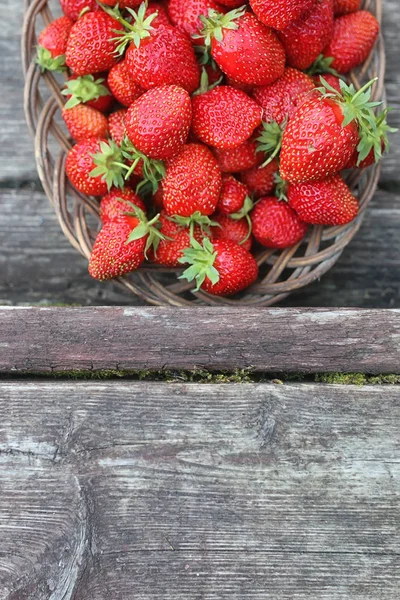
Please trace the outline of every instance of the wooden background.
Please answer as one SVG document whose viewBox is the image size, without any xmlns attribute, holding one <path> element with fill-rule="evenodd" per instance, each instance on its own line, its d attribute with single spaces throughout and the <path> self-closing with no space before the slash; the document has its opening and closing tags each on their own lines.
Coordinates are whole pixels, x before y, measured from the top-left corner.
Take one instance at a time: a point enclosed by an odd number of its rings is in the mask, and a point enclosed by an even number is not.
<svg viewBox="0 0 400 600">
<path fill-rule="evenodd" d="M 0 31 L 0 75 L 2 87 L 0 97 L 0 183 L 1 205 L 0 232 L 0 304 L 62 303 L 88 305 L 136 304 L 135 298 L 110 284 L 97 283 L 88 276 L 86 262 L 64 239 L 53 211 L 41 190 L 36 171 L 31 140 L 25 126 L 22 107 L 22 85 L 19 52 L 19 36 L 22 13 L 22 0 L 2 0 L 0 7 L 1 26 Z M 392 152 L 385 160 L 380 186 L 360 232 L 333 269 L 322 280 L 295 294 L 283 306 L 305 306 L 376 307 L 389 308 L 400 307 L 399 287 L 400 283 L 400 174 L 399 169 L 400 147 L 400 132 L 392 136 Z M 389 105 L 396 109 L 391 116 L 391 124 L 400 128 L 400 79 L 398 42 L 399 20 L 399 0 L 384 0 L 384 27 L 388 58 L 387 86 Z"/>
<path fill-rule="evenodd" d="M 2 0 L 0 36 L 0 304 L 11 306 L 0 308 L 0 600 L 399 600 L 400 591 L 400 386 L 337 386 L 308 383 L 209 385 L 122 380 L 78 381 L 31 377 L 40 370 L 48 374 L 70 370 L 250 367 L 261 372 L 326 371 L 400 372 L 400 311 L 309 310 L 237 311 L 201 311 L 143 308 L 14 308 L 24 304 L 134 304 L 134 299 L 108 284 L 98 284 L 88 277 L 85 261 L 64 240 L 52 211 L 38 183 L 31 143 L 23 119 L 19 40 L 22 6 L 14 0 Z M 400 134 L 394 135 L 391 154 L 385 161 L 380 187 L 360 233 L 331 272 L 322 281 L 291 297 L 288 306 L 400 308 L 400 204 Z M 388 53 L 387 85 L 390 105 L 399 108 L 398 1 L 385 0 L 385 31 Z M 399 110 L 392 114 L 391 123 L 400 127 Z"/>
</svg>

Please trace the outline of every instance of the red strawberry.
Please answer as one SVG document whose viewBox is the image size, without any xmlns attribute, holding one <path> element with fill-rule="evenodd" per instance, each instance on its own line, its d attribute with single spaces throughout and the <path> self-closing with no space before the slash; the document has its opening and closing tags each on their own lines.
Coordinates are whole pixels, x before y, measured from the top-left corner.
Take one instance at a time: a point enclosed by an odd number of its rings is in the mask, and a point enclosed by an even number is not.
<svg viewBox="0 0 400 600">
<path fill-rule="evenodd" d="M 173 25 L 192 39 L 193 34 L 198 34 L 202 27 L 202 23 L 199 17 L 203 15 L 207 16 L 210 8 L 221 12 L 222 10 L 215 0 L 170 0 L 168 6 L 168 11 Z M 198 45 L 201 41 L 197 40 Z"/>
<path fill-rule="evenodd" d="M 73 185 L 81 192 L 85 194 L 97 196 L 104 196 L 113 185 L 119 187 L 124 187 L 123 170 L 120 166 L 123 159 L 121 151 L 115 143 L 100 138 L 88 138 L 90 139 L 80 141 L 69 151 L 66 162 L 66 174 Z"/>
<path fill-rule="evenodd" d="M 101 281 L 116 278 L 133 271 L 140 267 L 145 260 L 146 236 L 141 237 L 132 241 L 128 242 L 129 236 L 140 224 L 140 220 L 135 217 L 131 217 L 123 216 L 116 220 L 107 222 L 103 227 L 99 233 L 94 244 L 89 264 L 89 273 L 92 277 Z"/>
<path fill-rule="evenodd" d="M 270 84 L 283 75 L 285 63 L 285 52 L 275 33 L 268 27 L 259 22 L 254 15 L 245 12 L 245 9 L 231 11 L 225 15 L 211 10 L 208 17 L 201 16 L 204 27 L 201 33 L 205 36 L 206 45 L 211 45 L 211 55 L 223 72 L 237 82 L 257 86 Z"/>
<path fill-rule="evenodd" d="M 331 67 L 342 73 L 346 73 L 364 62 L 368 57 L 376 42 L 380 29 L 380 25 L 374 15 L 367 11 L 358 11 L 335 19 L 333 36 L 331 41 L 324 51 L 324 56 L 333 58 Z"/>
<path fill-rule="evenodd" d="M 250 0 L 250 5 L 258 19 L 266 25 L 275 29 L 281 30 L 288 26 L 290 23 L 295 21 L 302 17 L 305 13 L 313 9 L 318 0 L 272 0 Z"/>
<path fill-rule="evenodd" d="M 219 227 L 214 225 L 211 229 L 213 240 L 217 239 L 228 240 L 232 241 L 240 245 L 248 251 L 250 251 L 252 246 L 251 228 L 251 224 L 245 217 L 237 220 L 232 219 L 229 215 L 217 214 L 212 217 L 213 221 L 219 224 Z"/>
<path fill-rule="evenodd" d="M 261 117 L 262 111 L 259 105 L 243 92 L 228 86 L 218 86 L 210 91 L 194 96 L 192 100 L 193 112 L 192 128 L 195 135 L 204 143 L 222 149 L 229 149 L 238 147 L 250 138 L 253 132 L 261 123 Z"/>
<path fill-rule="evenodd" d="M 100 0 L 103 5 L 111 7 L 115 7 L 117 6 L 122 9 L 128 8 L 133 9 L 139 7 L 143 1 L 144 0 Z"/>
<path fill-rule="evenodd" d="M 151 15 L 156 14 L 156 18 L 152 22 L 152 26 L 155 28 L 162 26 L 170 26 L 171 22 L 169 18 L 168 13 L 164 5 L 159 2 L 150 2 L 146 11 L 146 18 Z"/>
<path fill-rule="evenodd" d="M 196 280 L 197 285 L 196 290 L 201 289 L 206 292 L 218 296 L 233 295 L 252 285 L 258 277 L 258 266 L 252 254 L 241 246 L 229 240 L 215 239 L 212 244 L 206 237 L 202 246 L 196 241 L 192 241 L 192 248 L 185 251 L 180 263 L 184 264 L 188 263 L 192 265 L 180 276 L 190 281 Z"/>
<path fill-rule="evenodd" d="M 182 150 L 188 135 L 192 119 L 192 108 L 189 94 L 183 88 L 173 85 L 168 85 L 150 89 L 134 102 L 128 110 L 125 120 L 127 135 L 136 149 L 152 159 L 166 160 L 175 156 Z"/>
<path fill-rule="evenodd" d="M 333 0 L 319 0 L 311 11 L 278 33 L 279 38 L 283 44 L 286 52 L 288 66 L 294 67 L 300 70 L 305 70 L 312 64 L 332 39 L 334 26 L 333 21 Z"/>
<path fill-rule="evenodd" d="M 336 175 L 331 178 L 323 181 L 294 184 L 289 184 L 287 192 L 287 196 L 289 204 L 296 212 L 301 220 L 307 223 L 321 225 L 343 225 L 352 221 L 357 216 L 359 207 L 358 202 L 340 175 Z"/>
<path fill-rule="evenodd" d="M 107 223 L 109 221 L 113 221 L 126 214 L 127 212 L 132 213 L 134 209 L 132 205 L 137 207 L 146 213 L 146 206 L 142 200 L 130 187 L 126 186 L 124 189 L 112 188 L 109 193 L 102 198 L 100 205 L 100 217 L 103 224 Z"/>
<path fill-rule="evenodd" d="M 211 215 L 216 209 L 222 185 L 221 173 L 215 158 L 211 152 L 206 146 L 199 144 L 188 144 L 183 148 L 182 152 L 168 163 L 165 177 L 162 183 L 163 187 L 163 198 L 165 210 L 168 215 L 177 215 L 187 217 L 198 211 L 204 215 Z"/>
<path fill-rule="evenodd" d="M 308 227 L 297 215 L 291 207 L 285 201 L 280 201 L 275 197 L 271 196 L 262 198 L 256 205 L 251 215 L 253 235 L 258 242 L 266 247 L 281 249 L 295 245 L 303 239 L 306 234 Z"/>
<path fill-rule="evenodd" d="M 65 70 L 65 55 L 67 47 L 68 38 L 73 26 L 73 21 L 66 16 L 57 19 L 48 25 L 40 34 L 38 39 L 37 56 L 36 62 L 40 67 L 43 72 L 47 70 L 54 71 L 61 71 Z"/>
<path fill-rule="evenodd" d="M 219 0 L 219 4 L 231 8 L 237 8 L 242 6 L 243 4 L 243 0 Z"/>
<path fill-rule="evenodd" d="M 145 90 L 135 82 L 124 60 L 122 60 L 112 67 L 109 72 L 107 81 L 110 89 L 115 98 L 121 104 L 128 107 L 143 94 Z"/>
<path fill-rule="evenodd" d="M 361 6 L 361 0 L 334 0 L 334 12 L 335 16 L 339 16 L 350 13 L 355 12 L 359 10 Z"/>
<path fill-rule="evenodd" d="M 275 186 L 275 175 L 278 171 L 279 165 L 276 160 L 273 160 L 264 167 L 259 167 L 257 166 L 241 172 L 240 177 L 241 181 L 245 184 L 249 191 L 251 193 L 257 198 L 268 195 L 272 192 Z"/>
<path fill-rule="evenodd" d="M 66 65 L 77 75 L 81 75 L 94 74 L 103 71 L 108 71 L 117 61 L 116 49 L 119 43 L 113 40 L 116 36 L 116 31 L 123 31 L 123 26 L 114 18 L 102 11 L 98 12 L 90 12 L 85 14 L 76 22 L 72 28 L 68 41 L 66 53 Z"/>
<path fill-rule="evenodd" d="M 108 134 L 108 121 L 106 116 L 99 111 L 89 106 L 83 104 L 79 104 L 70 109 L 64 108 L 62 112 L 62 116 L 73 139 L 78 142 L 91 137 L 96 137 L 105 138 Z"/>
<path fill-rule="evenodd" d="M 162 26 L 155 29 L 151 23 L 156 15 L 145 18 L 146 4 L 142 3 L 137 13 L 130 11 L 133 20 L 131 24 L 124 20 L 125 33 L 121 34 L 118 50 L 122 54 L 127 46 L 125 58 L 126 64 L 134 80 L 146 90 L 163 85 L 177 85 L 192 93 L 199 87 L 200 73 L 193 47 L 187 36 L 172 26 Z"/>
<path fill-rule="evenodd" d="M 101 112 L 106 112 L 111 108 L 113 101 L 113 97 L 103 77 L 96 78 L 92 75 L 87 75 L 79 77 L 75 75 L 71 75 L 65 85 L 65 89 L 61 92 L 67 99 L 66 108 L 72 108 L 81 103 L 85 104 Z"/>
<path fill-rule="evenodd" d="M 193 237 L 197 242 L 202 243 L 204 237 L 208 236 L 199 225 L 193 223 L 193 227 L 183 225 L 169 217 L 162 211 L 159 220 L 161 226 L 160 233 L 165 237 L 160 242 L 157 248 L 156 254 L 153 254 L 152 260 L 158 264 L 169 267 L 176 267 L 180 266 L 179 260 L 181 259 L 185 250 L 190 248 Z"/>
<path fill-rule="evenodd" d="M 315 87 L 313 80 L 307 75 L 296 69 L 290 68 L 286 68 L 282 77 L 270 85 L 258 88 L 253 91 L 253 96 L 256 101 L 263 109 L 263 121 L 270 122 L 274 121 L 281 125 L 288 117 L 290 119 L 296 111 L 298 107 Z"/>
<path fill-rule="evenodd" d="M 249 190 L 246 185 L 240 182 L 231 175 L 225 173 L 222 177 L 222 184 L 221 193 L 218 201 L 217 210 L 220 213 L 226 215 L 239 212 L 243 207 L 246 199 L 249 195 Z"/>
<path fill-rule="evenodd" d="M 223 173 L 236 173 L 253 167 L 259 165 L 263 162 L 264 157 L 263 153 L 257 150 L 257 141 L 247 141 L 239 147 L 229 150 L 222 150 L 214 149 L 213 151 L 220 168 Z"/>
<path fill-rule="evenodd" d="M 127 109 L 122 109 L 110 114 L 108 119 L 108 123 L 109 131 L 111 137 L 115 142 L 120 147 L 126 135 L 125 121 L 125 117 L 127 113 Z"/>
<path fill-rule="evenodd" d="M 303 104 L 289 122 L 283 135 L 280 159 L 280 169 L 282 178 L 292 183 L 325 179 L 335 174 L 346 167 L 357 145 L 362 141 L 364 150 L 367 155 L 376 141 L 370 137 L 369 123 L 377 121 L 371 109 L 374 104 L 369 102 L 371 93 L 370 88 L 373 80 L 356 93 L 354 86 L 348 86 L 342 82 L 342 95 L 332 89 L 331 93 L 323 95 L 318 92 Z"/>
<path fill-rule="evenodd" d="M 96 0 L 60 0 L 61 7 L 65 15 L 74 21 L 77 21 L 83 11 L 97 11 L 101 10 L 100 6 L 97 4 Z"/>
</svg>

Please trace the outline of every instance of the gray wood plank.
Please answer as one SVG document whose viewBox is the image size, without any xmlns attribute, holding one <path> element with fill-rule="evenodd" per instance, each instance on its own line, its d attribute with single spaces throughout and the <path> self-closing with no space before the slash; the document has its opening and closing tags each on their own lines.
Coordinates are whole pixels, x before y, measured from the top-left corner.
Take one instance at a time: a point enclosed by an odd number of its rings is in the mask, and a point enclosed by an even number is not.
<svg viewBox="0 0 400 600">
<path fill-rule="evenodd" d="M 90 305 L 132 305 L 140 303 L 137 298 L 111 283 L 100 284 L 88 276 L 86 260 L 75 251 L 63 236 L 52 208 L 42 192 L 28 187 L 16 190 L 0 190 L 1 205 L 0 232 L 0 304 L 11 304 L 56 303 Z M 372 203 L 360 232 L 345 251 L 336 266 L 319 281 L 294 294 L 281 305 L 285 306 L 324 307 L 400 308 L 400 236 L 400 207 L 395 192 L 379 191 Z"/>
<path fill-rule="evenodd" d="M 280 386 L 263 384 L 215 385 L 135 383 L 7 382 L 0 382 L 0 456 L 3 468 L 0 472 L 0 514 L 1 558 L 4 600 L 87 600 L 165 599 L 270 598 L 274 600 L 377 600 L 397 600 L 400 581 L 400 445 L 400 388 L 348 387 L 309 384 Z M 53 567 L 58 557 L 62 558 L 58 571 Z"/>
<path fill-rule="evenodd" d="M 342 309 L 338 310 L 218 308 L 177 309 L 169 308 L 9 308 L 0 308 L 0 373 L 64 372 L 73 369 L 97 371 L 107 369 L 131 370 L 188 369 L 232 370 L 238 368 L 264 372 L 311 372 L 342 371 L 374 373 L 396 373 L 400 366 L 400 311 Z"/>
</svg>

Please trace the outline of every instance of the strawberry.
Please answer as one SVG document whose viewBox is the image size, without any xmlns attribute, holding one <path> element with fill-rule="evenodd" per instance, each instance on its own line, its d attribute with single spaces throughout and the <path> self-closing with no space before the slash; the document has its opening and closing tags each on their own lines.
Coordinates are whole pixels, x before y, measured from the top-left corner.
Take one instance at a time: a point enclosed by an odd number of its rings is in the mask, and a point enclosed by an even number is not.
<svg viewBox="0 0 400 600">
<path fill-rule="evenodd" d="M 98 12 L 89 12 L 84 14 L 73 26 L 68 41 L 66 52 L 66 65 L 77 75 L 85 75 L 98 73 L 102 71 L 108 71 L 117 61 L 116 50 L 118 43 L 115 39 L 116 31 L 123 31 L 123 26 L 114 18 L 102 11 Z"/>
<path fill-rule="evenodd" d="M 388 133 L 392 133 L 397 132 L 397 129 L 390 127 L 387 122 L 386 117 L 387 119 L 388 110 L 386 109 L 379 114 L 373 124 L 373 126 L 368 128 L 367 140 L 369 143 L 365 149 L 362 143 L 358 145 L 345 169 L 356 168 L 365 168 L 379 161 L 382 157 L 383 152 L 388 152 L 389 146 Z M 370 145 L 372 142 L 372 148 L 369 150 Z"/>
<path fill-rule="evenodd" d="M 83 11 L 97 11 L 101 10 L 100 6 L 97 4 L 96 0 L 60 0 L 61 7 L 65 15 L 74 21 L 77 21 Z"/>
<path fill-rule="evenodd" d="M 179 262 L 183 264 L 189 263 L 191 265 L 180 277 L 191 281 L 196 280 L 197 285 L 196 291 L 200 289 L 212 295 L 223 296 L 236 294 L 254 283 L 258 276 L 258 265 L 250 252 L 238 244 L 229 240 L 216 239 L 212 242 L 205 237 L 202 245 L 195 241 L 192 242 L 192 248 L 186 250 Z"/>
<path fill-rule="evenodd" d="M 322 181 L 293 184 L 289 184 L 287 191 L 287 196 L 289 204 L 296 212 L 301 220 L 307 223 L 319 225 L 343 225 L 352 221 L 357 216 L 359 208 L 358 202 L 340 175 L 336 175 L 331 178 Z"/>
<path fill-rule="evenodd" d="M 40 67 L 43 72 L 47 70 L 52 71 L 65 71 L 65 55 L 69 36 L 74 23 L 69 17 L 65 16 L 57 19 L 49 24 L 40 34 L 38 39 L 37 56 L 36 62 Z"/>
<path fill-rule="evenodd" d="M 361 0 L 334 0 L 334 15 L 337 16 L 342 16 L 342 15 L 358 11 L 361 6 Z"/>
<path fill-rule="evenodd" d="M 155 28 L 151 25 L 157 14 L 155 13 L 146 18 L 146 4 L 142 3 L 137 13 L 129 8 L 129 12 L 132 17 L 132 24 L 122 18 L 125 28 L 125 32 L 117 35 L 119 39 L 118 52 L 122 55 L 126 49 L 125 59 L 126 65 L 134 80 L 146 90 L 163 85 L 177 85 L 192 93 L 199 87 L 200 73 L 193 47 L 187 36 L 172 26 L 163 26 Z"/>
<path fill-rule="evenodd" d="M 347 165 L 357 145 L 362 143 L 363 150 L 367 155 L 376 142 L 369 135 L 369 124 L 377 121 L 371 109 L 377 104 L 370 102 L 372 80 L 357 92 L 353 85 L 348 86 L 341 81 L 341 95 L 332 88 L 324 93 L 317 92 L 301 106 L 289 122 L 282 138 L 282 147 L 280 157 L 280 169 L 282 178 L 292 183 L 325 179 L 337 173 Z"/>
<path fill-rule="evenodd" d="M 92 277 L 101 281 L 112 279 L 124 275 L 137 269 L 141 266 L 145 259 L 146 238 L 145 236 L 129 241 L 129 235 L 139 227 L 140 223 L 139 218 L 123 216 L 118 219 L 107 222 L 100 231 L 95 241 L 89 263 L 89 273 Z"/>
<path fill-rule="evenodd" d="M 228 86 L 218 86 L 211 90 L 194 96 L 192 100 L 193 112 L 192 130 L 199 140 L 207 144 L 220 149 L 230 149 L 238 147 L 250 138 L 253 132 L 261 123 L 261 117 L 262 111 L 259 105 L 243 92 Z"/>
<path fill-rule="evenodd" d="M 258 151 L 256 141 L 247 141 L 239 147 L 229 150 L 222 150 L 214 149 L 213 151 L 220 168 L 223 173 L 236 173 L 260 165 L 263 161 L 263 153 Z"/>
<path fill-rule="evenodd" d="M 298 107 L 315 87 L 313 80 L 306 74 L 293 68 L 286 68 L 283 76 L 268 86 L 256 88 L 253 92 L 253 97 L 263 110 L 263 121 L 269 122 L 274 121 L 281 125 L 288 117 L 290 119 L 296 111 Z"/>
<path fill-rule="evenodd" d="M 124 170 L 121 166 L 123 158 L 121 151 L 114 142 L 99 138 L 90 138 L 79 142 L 69 151 L 66 162 L 66 174 L 73 185 L 81 192 L 85 194 L 97 196 L 104 196 L 113 185 L 117 187 L 124 187 L 124 180 L 122 174 Z"/>
<path fill-rule="evenodd" d="M 100 217 L 103 224 L 117 219 L 127 213 L 132 213 L 135 206 L 142 210 L 146 214 L 146 206 L 142 200 L 130 187 L 126 186 L 124 189 L 112 188 L 108 194 L 103 197 L 100 203 Z"/>
<path fill-rule="evenodd" d="M 122 60 L 112 67 L 108 74 L 107 83 L 112 93 L 118 102 L 124 106 L 128 107 L 143 94 L 145 90 L 138 84 L 134 80 L 126 64 L 125 60 Z"/>
<path fill-rule="evenodd" d="M 277 30 L 285 29 L 290 23 L 296 21 L 306 13 L 311 11 L 318 0 L 274 0 L 272 3 L 271 0 L 250 0 L 250 5 L 257 18 L 266 25 Z"/>
<path fill-rule="evenodd" d="M 110 135 L 112 139 L 120 147 L 126 135 L 125 121 L 125 117 L 127 113 L 127 109 L 122 109 L 110 114 L 108 118 L 108 126 Z"/>
<path fill-rule="evenodd" d="M 229 8 L 237 8 L 242 6 L 243 4 L 243 0 L 219 0 L 219 4 L 220 4 Z"/>
<path fill-rule="evenodd" d="M 364 10 L 345 15 L 337 18 L 334 23 L 334 33 L 331 41 L 324 51 L 324 56 L 334 58 L 330 66 L 341 73 L 347 73 L 365 61 L 368 57 L 376 42 L 380 29 L 380 25 L 374 15 Z"/>
<path fill-rule="evenodd" d="M 106 116 L 99 111 L 89 106 L 83 104 L 79 104 L 70 109 L 64 108 L 62 112 L 62 116 L 73 139 L 78 142 L 91 137 L 98 137 L 105 138 L 108 134 L 108 121 Z"/>
<path fill-rule="evenodd" d="M 167 10 L 164 5 L 159 2 L 150 2 L 146 11 L 146 17 L 156 14 L 156 16 L 152 22 L 152 25 L 155 29 L 161 26 L 170 26 L 171 22 L 169 18 Z"/>
<path fill-rule="evenodd" d="M 217 239 L 228 240 L 232 241 L 240 245 L 248 251 L 250 251 L 252 246 L 251 225 L 246 218 L 243 218 L 235 220 L 228 215 L 222 214 L 215 214 L 211 219 L 219 225 L 211 227 L 212 237 L 213 240 Z"/>
<path fill-rule="evenodd" d="M 69 109 L 82 103 L 101 112 L 106 112 L 111 108 L 113 101 L 113 97 L 106 83 L 104 85 L 105 79 L 101 77 L 96 79 L 93 75 L 77 76 L 71 75 L 66 83 L 64 88 L 61 93 L 68 98 L 65 108 Z"/>
<path fill-rule="evenodd" d="M 216 209 L 222 185 L 221 173 L 215 158 L 211 152 L 206 146 L 199 144 L 187 144 L 179 155 L 168 162 L 165 178 L 162 183 L 163 189 L 163 198 L 165 210 L 168 215 L 177 215 L 187 217 L 198 211 L 203 215 L 211 215 Z"/>
<path fill-rule="evenodd" d="M 268 195 L 272 192 L 275 186 L 275 176 L 280 166 L 276 160 L 273 160 L 263 167 L 257 166 L 241 172 L 240 175 L 240 179 L 246 186 L 250 193 L 254 195 L 257 198 Z"/>
<path fill-rule="evenodd" d="M 180 267 L 179 261 L 182 257 L 185 250 L 191 247 L 192 238 L 201 244 L 204 238 L 208 236 L 199 225 L 194 220 L 191 227 L 187 223 L 181 224 L 178 218 L 169 218 L 163 210 L 160 215 L 160 233 L 165 237 L 160 242 L 155 253 L 151 259 L 156 263 L 168 267 Z"/>
<path fill-rule="evenodd" d="M 243 207 L 246 199 L 249 195 L 249 190 L 246 185 L 240 182 L 231 175 L 225 173 L 222 177 L 222 186 L 220 195 L 217 206 L 217 211 L 222 214 L 227 215 L 240 211 Z"/>
<path fill-rule="evenodd" d="M 198 34 L 202 27 L 202 23 L 199 17 L 203 15 L 207 16 L 209 9 L 211 9 L 222 12 L 221 7 L 213 0 L 170 0 L 168 6 L 168 12 L 173 25 L 192 39 L 193 34 Z"/>
<path fill-rule="evenodd" d="M 277 33 L 285 49 L 287 60 L 287 64 L 300 70 L 305 70 L 313 63 L 332 39 L 334 27 L 333 18 L 333 0 L 319 0 L 311 10 L 298 20 L 290 24 L 283 30 Z"/>
<path fill-rule="evenodd" d="M 285 57 L 285 52 L 275 33 L 270 28 L 259 22 L 255 16 L 245 12 L 245 8 L 234 10 L 224 14 L 210 9 L 208 17 L 201 16 L 200 18 L 204 26 L 201 32 L 205 39 L 206 45 L 211 47 L 211 55 L 223 72 L 237 82 L 255 86 L 268 85 L 280 77 L 284 73 Z"/>
<path fill-rule="evenodd" d="M 258 242 L 265 247 L 281 249 L 293 246 L 300 242 L 307 233 L 308 225 L 301 221 L 295 212 L 285 201 L 281 201 L 277 198 L 273 196 L 268 196 L 261 199 L 256 205 L 251 214 L 252 227 L 253 235 Z"/>
<path fill-rule="evenodd" d="M 324 73 L 326 74 L 321 74 L 315 75 L 314 74 L 312 78 L 316 86 L 320 87 L 323 86 L 323 80 L 324 80 L 332 87 L 338 92 L 341 93 L 340 81 L 339 77 L 333 74 L 329 73 Z"/>
<path fill-rule="evenodd" d="M 186 90 L 176 85 L 166 85 L 149 90 L 133 103 L 126 114 L 125 123 L 127 134 L 136 149 L 150 158 L 161 160 L 166 160 L 175 156 L 181 151 L 187 139 L 192 119 L 192 107 L 190 97 Z"/>
</svg>

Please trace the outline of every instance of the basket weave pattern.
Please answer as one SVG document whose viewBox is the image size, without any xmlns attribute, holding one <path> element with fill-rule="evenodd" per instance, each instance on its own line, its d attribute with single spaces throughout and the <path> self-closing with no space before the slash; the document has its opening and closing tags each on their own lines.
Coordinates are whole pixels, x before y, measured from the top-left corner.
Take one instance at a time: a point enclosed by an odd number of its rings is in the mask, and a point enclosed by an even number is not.
<svg viewBox="0 0 400 600">
<path fill-rule="evenodd" d="M 352 171 L 347 181 L 360 203 L 360 213 L 356 220 L 344 226 L 336 227 L 312 226 L 306 239 L 295 246 L 281 251 L 266 248 L 258 251 L 256 258 L 260 268 L 260 280 L 239 296 L 231 299 L 210 296 L 201 291 L 192 293 L 193 284 L 177 279 L 178 270 L 146 264 L 135 273 L 116 280 L 121 286 L 153 305 L 193 306 L 204 305 L 233 305 L 270 306 L 284 299 L 292 292 L 309 284 L 322 276 L 333 266 L 359 229 L 368 205 L 375 191 L 379 178 L 380 166 L 376 165 L 364 171 Z M 25 15 L 22 40 L 22 56 L 25 79 L 25 91 L 24 100 L 27 122 L 35 144 L 35 153 L 39 175 L 46 194 L 53 205 L 64 234 L 73 246 L 88 259 L 100 224 L 98 200 L 81 194 L 70 185 L 65 174 L 66 155 L 72 144 L 61 118 L 61 110 L 66 100 L 60 93 L 62 82 L 49 72 L 42 74 L 35 63 L 37 36 L 42 28 L 54 19 L 49 0 L 25 0 Z M 375 76 L 379 78 L 373 88 L 373 100 L 384 100 L 385 54 L 383 40 L 381 35 L 374 50 L 365 64 L 350 75 L 351 80 L 357 88 Z M 373 12 L 381 23 L 382 14 L 382 0 L 365 0 L 362 7 Z"/>
</svg>

